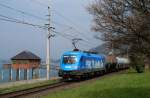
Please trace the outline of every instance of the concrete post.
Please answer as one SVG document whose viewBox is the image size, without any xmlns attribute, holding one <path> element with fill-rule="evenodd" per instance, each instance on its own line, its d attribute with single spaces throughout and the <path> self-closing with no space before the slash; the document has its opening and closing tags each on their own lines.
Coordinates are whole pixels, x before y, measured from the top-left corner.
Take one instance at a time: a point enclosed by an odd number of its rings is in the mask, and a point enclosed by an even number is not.
<svg viewBox="0 0 150 98">
<path fill-rule="evenodd" d="M 40 79 L 40 67 L 38 71 L 39 77 Z"/>
<path fill-rule="evenodd" d="M 27 80 L 29 80 L 29 69 L 27 69 Z"/>
<path fill-rule="evenodd" d="M 13 68 L 9 67 L 9 81 L 13 80 L 12 79 L 12 69 Z"/>
<path fill-rule="evenodd" d="M 11 80 L 13 80 L 13 68 L 11 66 Z"/>
<path fill-rule="evenodd" d="M 21 68 L 19 68 L 19 80 L 21 80 Z"/>
<path fill-rule="evenodd" d="M 3 68 L 1 72 L 2 74 L 2 76 L 1 77 L 3 81 Z"/>
</svg>

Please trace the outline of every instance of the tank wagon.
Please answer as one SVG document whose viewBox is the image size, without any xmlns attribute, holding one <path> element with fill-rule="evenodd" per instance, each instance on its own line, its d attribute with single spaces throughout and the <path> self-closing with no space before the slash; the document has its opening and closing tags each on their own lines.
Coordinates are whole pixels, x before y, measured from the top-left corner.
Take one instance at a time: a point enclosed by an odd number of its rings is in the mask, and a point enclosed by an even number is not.
<svg viewBox="0 0 150 98">
<path fill-rule="evenodd" d="M 129 68 L 129 63 L 130 63 L 129 59 L 120 57 L 116 57 L 117 61 L 117 65 L 116 65 L 118 69 L 121 69 L 119 70 L 124 69 L 125 69 Z"/>
<path fill-rule="evenodd" d="M 91 52 L 74 51 L 69 51 L 71 52 L 66 52 L 62 55 L 60 65 L 60 69 L 58 75 L 63 78 L 65 79 L 72 78 L 81 78 L 97 76 L 97 75 L 104 74 L 109 72 L 116 71 L 123 69 L 128 68 L 127 63 L 125 58 L 118 58 L 114 56 L 106 56 L 98 54 L 90 53 Z"/>
</svg>

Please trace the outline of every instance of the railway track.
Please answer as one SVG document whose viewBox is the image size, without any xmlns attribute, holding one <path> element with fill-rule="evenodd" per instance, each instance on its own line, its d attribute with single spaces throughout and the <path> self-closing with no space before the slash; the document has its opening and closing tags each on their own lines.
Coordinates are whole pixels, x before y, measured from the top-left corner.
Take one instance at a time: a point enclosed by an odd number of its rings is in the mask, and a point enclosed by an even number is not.
<svg viewBox="0 0 150 98">
<path fill-rule="evenodd" d="M 36 87 L 32 88 L 23 90 L 16 91 L 8 93 L 2 94 L 0 94 L 0 98 L 17 98 L 21 97 L 35 93 L 40 93 L 38 92 L 44 91 L 50 89 L 52 89 L 63 86 L 68 85 L 68 83 L 64 82 L 60 82 L 52 84 Z"/>
<path fill-rule="evenodd" d="M 18 91 L 2 94 L 0 94 L 0 98 L 23 98 L 27 96 L 27 97 L 27 98 L 34 98 L 32 97 L 28 97 L 29 96 L 31 95 L 32 96 L 32 95 L 41 94 L 41 92 L 46 92 L 51 91 L 55 89 L 63 87 L 62 88 L 69 86 L 70 85 L 72 85 L 77 84 L 78 86 L 78 84 L 90 81 L 90 82 L 94 80 L 95 82 L 96 79 L 100 79 L 101 77 L 113 75 L 113 74 L 123 72 L 121 71 L 117 72 L 114 72 L 102 75 L 103 76 L 93 78 L 88 80 L 76 82 L 66 82 L 62 81 L 52 84 L 41 86 L 28 89 Z"/>
</svg>

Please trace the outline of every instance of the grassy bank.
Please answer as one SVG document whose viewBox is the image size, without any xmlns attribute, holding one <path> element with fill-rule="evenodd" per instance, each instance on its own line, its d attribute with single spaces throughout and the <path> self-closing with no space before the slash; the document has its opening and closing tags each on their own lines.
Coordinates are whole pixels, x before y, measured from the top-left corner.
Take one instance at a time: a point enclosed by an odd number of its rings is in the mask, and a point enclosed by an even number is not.
<svg viewBox="0 0 150 98">
<path fill-rule="evenodd" d="M 58 91 L 54 93 L 50 93 L 50 94 L 44 97 L 45 98 L 150 98 L 150 71 L 147 71 L 144 73 L 139 74 L 132 70 L 128 70 L 130 71 L 123 72 L 119 74 L 111 76 L 107 76 L 102 78 L 101 79 L 94 82 L 85 84 L 75 88 L 70 89 L 66 89 L 62 91 Z"/>
<path fill-rule="evenodd" d="M 4 94 L 5 93 L 17 91 L 27 89 L 36 87 L 44 85 L 46 85 L 58 82 L 60 80 L 47 80 L 49 81 L 45 80 L 47 81 L 36 82 L 38 83 L 24 84 L 16 86 L 12 86 L 8 88 L 0 88 L 0 94 Z"/>
</svg>

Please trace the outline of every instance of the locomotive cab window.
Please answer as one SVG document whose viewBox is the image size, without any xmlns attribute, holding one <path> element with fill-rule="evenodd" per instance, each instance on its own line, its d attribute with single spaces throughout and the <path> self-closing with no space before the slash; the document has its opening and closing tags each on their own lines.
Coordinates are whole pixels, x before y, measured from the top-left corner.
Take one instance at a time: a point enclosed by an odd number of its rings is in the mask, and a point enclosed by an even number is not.
<svg viewBox="0 0 150 98">
<path fill-rule="evenodd" d="M 69 56 L 65 55 L 67 56 L 63 56 L 63 63 L 66 64 L 75 64 L 77 61 L 77 57 L 75 56 Z"/>
</svg>

